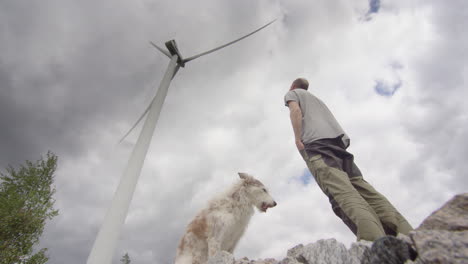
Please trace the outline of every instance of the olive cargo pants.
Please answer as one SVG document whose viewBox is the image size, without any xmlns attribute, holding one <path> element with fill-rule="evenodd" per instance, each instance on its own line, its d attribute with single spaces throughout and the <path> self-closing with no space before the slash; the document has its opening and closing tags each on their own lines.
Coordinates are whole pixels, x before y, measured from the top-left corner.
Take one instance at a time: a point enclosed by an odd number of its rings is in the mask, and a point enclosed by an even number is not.
<svg viewBox="0 0 468 264">
<path fill-rule="evenodd" d="M 364 240 L 373 241 L 385 235 L 397 235 L 398 233 L 407 234 L 413 229 L 406 220 L 383 195 L 378 192 L 368 183 L 363 178 L 359 170 L 353 160 L 354 156 L 342 148 L 338 150 L 338 154 L 329 148 L 319 148 L 314 149 L 319 151 L 300 151 L 309 169 L 322 191 L 328 196 L 334 212 L 351 230 L 357 236 L 357 240 Z"/>
</svg>

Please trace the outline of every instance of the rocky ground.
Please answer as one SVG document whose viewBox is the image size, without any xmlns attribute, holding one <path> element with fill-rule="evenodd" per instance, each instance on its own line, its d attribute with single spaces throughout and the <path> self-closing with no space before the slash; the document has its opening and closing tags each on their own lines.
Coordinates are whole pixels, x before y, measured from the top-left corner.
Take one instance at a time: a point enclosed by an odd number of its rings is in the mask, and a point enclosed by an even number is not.
<svg viewBox="0 0 468 264">
<path fill-rule="evenodd" d="M 424 220 L 422 224 L 407 236 L 401 234 L 397 237 L 387 236 L 372 242 L 365 241 L 353 243 L 348 250 L 343 244 L 333 239 L 323 239 L 305 246 L 301 244 L 287 250 L 287 257 L 281 260 L 272 259 L 250 260 L 246 258 L 235 260 L 233 256 L 226 252 L 221 252 L 209 260 L 208 264 L 327 264 L 398 264 L 402 263 L 409 264 L 443 264 L 447 263 L 460 264 L 468 264 L 468 192 L 454 197 Z"/>
</svg>

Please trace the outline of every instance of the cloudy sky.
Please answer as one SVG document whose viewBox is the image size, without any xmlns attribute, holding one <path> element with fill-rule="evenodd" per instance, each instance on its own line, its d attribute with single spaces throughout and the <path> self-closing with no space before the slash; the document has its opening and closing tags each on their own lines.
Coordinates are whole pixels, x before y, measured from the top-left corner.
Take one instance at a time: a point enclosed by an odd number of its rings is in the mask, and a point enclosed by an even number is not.
<svg viewBox="0 0 468 264">
<path fill-rule="evenodd" d="M 377 0 L 301 0 L 210 0 L 188 1 L 144 0 L 130 1 L 120 0 L 82 1 L 60 0 L 27 1 L 3 0 L 0 6 L 0 166 L 17 165 L 27 159 L 36 160 L 50 150 L 59 155 L 59 167 L 56 176 L 56 205 L 61 214 L 48 224 L 40 245 L 49 248 L 50 264 L 79 264 L 85 262 L 137 137 L 141 125 L 121 144 L 117 143 L 148 105 L 168 64 L 168 59 L 148 44 L 150 40 L 160 44 L 175 38 L 183 56 L 191 56 L 238 37 L 276 18 L 277 22 L 255 35 L 235 45 L 189 63 L 178 74 L 171 86 L 123 229 L 113 263 L 128 251 L 133 264 L 172 263 L 179 240 L 186 225 L 211 196 L 236 181 L 238 171 L 246 171 L 256 176 L 268 186 L 279 205 L 265 214 L 256 213 L 234 256 L 253 259 L 270 257 L 281 258 L 294 245 L 334 237 L 349 246 L 355 237 L 332 212 L 327 200 L 308 173 L 295 147 L 288 109 L 283 104 L 283 97 L 293 79 L 300 76 L 310 79 L 310 91 L 326 102 L 352 139 L 350 149 L 365 178 L 390 199 L 415 228 L 428 215 L 455 194 L 467 191 L 468 121 L 467 89 L 468 75 L 468 5 L 467 1 Z"/>
</svg>

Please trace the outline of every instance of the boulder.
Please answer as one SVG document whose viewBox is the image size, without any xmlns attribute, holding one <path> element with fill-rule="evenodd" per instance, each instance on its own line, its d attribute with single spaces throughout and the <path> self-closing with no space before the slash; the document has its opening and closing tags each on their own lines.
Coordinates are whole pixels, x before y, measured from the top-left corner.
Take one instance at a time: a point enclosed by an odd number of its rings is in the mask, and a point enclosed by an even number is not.
<svg viewBox="0 0 468 264">
<path fill-rule="evenodd" d="M 410 237 L 418 254 L 418 261 L 425 263 L 468 263 L 468 193 L 457 195 L 440 208 L 427 217 L 416 230 L 410 233 Z"/>
<path fill-rule="evenodd" d="M 289 250 L 287 254 L 288 257 L 279 263 L 295 263 L 294 260 L 300 263 L 310 264 L 314 263 L 321 264 L 339 264 L 343 263 L 350 264 L 361 264 L 363 260 L 369 258 L 369 250 L 372 243 L 368 241 L 356 242 L 352 244 L 349 250 L 341 243 L 333 239 L 323 239 L 305 246 L 301 244 Z"/>
<path fill-rule="evenodd" d="M 352 243 L 350 248 L 348 251 L 349 259 L 348 263 L 369 263 L 370 261 L 370 249 L 372 245 L 372 241 L 360 241 L 358 242 Z"/>
<path fill-rule="evenodd" d="M 300 264 L 302 263 L 298 261 L 294 258 L 290 257 L 286 257 L 286 258 L 279 262 L 278 264 Z"/>
<path fill-rule="evenodd" d="M 367 254 L 363 259 L 362 264 L 399 264 L 404 263 L 409 260 L 415 260 L 417 253 L 412 249 L 411 245 L 406 242 L 405 241 L 392 236 L 385 236 L 374 241 L 371 248 Z"/>
<path fill-rule="evenodd" d="M 416 230 L 420 231 L 423 230 L 436 230 L 459 231 L 463 231 L 468 230 L 468 193 L 464 193 L 455 196 L 439 209 L 434 212 L 422 222 L 420 226 Z"/>
<path fill-rule="evenodd" d="M 300 262 L 307 263 L 325 264 L 338 263 L 344 263 L 347 257 L 348 253 L 346 247 L 335 239 L 323 239 L 313 243 L 309 244 L 303 247 L 303 249 L 296 253 L 300 253 L 294 257 Z"/>
<path fill-rule="evenodd" d="M 450 263 L 457 264 L 468 263 L 468 231 L 456 231 L 434 230 L 424 230 L 422 231 L 417 231 L 411 234 L 411 236 L 414 241 L 415 246 L 418 253 L 418 259 L 423 263 L 429 264 L 444 263 Z"/>
</svg>

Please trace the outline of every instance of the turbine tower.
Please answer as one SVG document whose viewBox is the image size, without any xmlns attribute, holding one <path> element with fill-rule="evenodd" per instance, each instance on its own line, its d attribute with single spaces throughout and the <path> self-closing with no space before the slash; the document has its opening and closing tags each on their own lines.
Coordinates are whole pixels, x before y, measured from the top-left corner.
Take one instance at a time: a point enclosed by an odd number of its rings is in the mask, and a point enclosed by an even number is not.
<svg viewBox="0 0 468 264">
<path fill-rule="evenodd" d="M 175 40 L 170 40 L 165 43 L 167 50 L 163 49 L 152 42 L 149 43 L 169 58 L 170 61 L 156 94 L 151 103 L 133 126 L 124 136 L 121 141 L 130 133 L 143 118 L 147 114 L 148 114 L 136 143 L 128 161 L 127 165 L 101 227 L 88 257 L 87 264 L 110 264 L 112 260 L 113 255 L 121 230 L 121 228 L 124 223 L 135 188 L 157 123 L 171 80 L 173 79 L 180 67 L 184 67 L 186 63 L 195 59 L 213 52 L 235 43 L 259 31 L 268 26 L 276 20 L 274 20 L 250 33 L 228 43 L 202 53 L 184 59 L 178 49 Z"/>
</svg>

